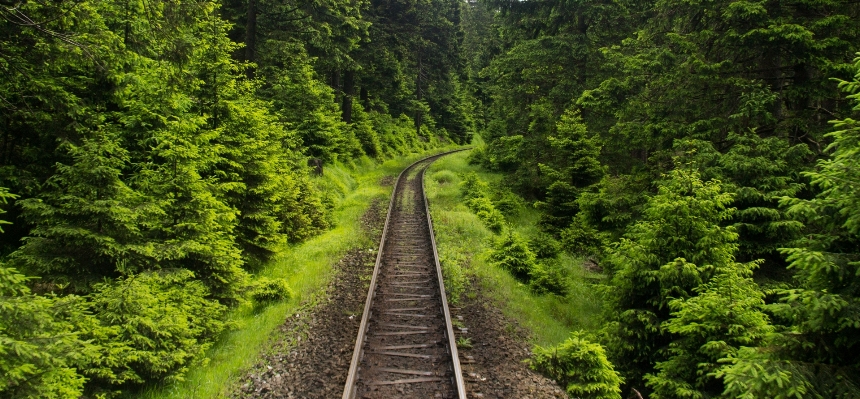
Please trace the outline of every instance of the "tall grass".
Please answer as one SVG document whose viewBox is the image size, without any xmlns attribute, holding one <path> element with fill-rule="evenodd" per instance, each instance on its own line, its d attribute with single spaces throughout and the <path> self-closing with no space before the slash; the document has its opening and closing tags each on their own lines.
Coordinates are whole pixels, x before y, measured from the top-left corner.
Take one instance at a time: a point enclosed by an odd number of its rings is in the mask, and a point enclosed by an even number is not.
<svg viewBox="0 0 860 399">
<path fill-rule="evenodd" d="M 474 276 L 481 283 L 483 292 L 489 294 L 490 298 L 502 306 L 503 312 L 531 332 L 534 343 L 545 346 L 558 344 L 566 339 L 572 331 L 580 329 L 592 330 L 599 328 L 601 307 L 600 297 L 588 280 L 594 277 L 582 268 L 582 260 L 568 255 L 561 255 L 561 262 L 569 277 L 569 293 L 563 297 L 552 295 L 537 295 L 530 291 L 529 287 L 516 280 L 507 272 L 487 262 L 487 256 L 498 236 L 492 233 L 462 202 L 459 184 L 461 175 L 468 172 L 477 172 L 480 178 L 491 183 L 499 183 L 503 178 L 502 174 L 484 172 L 467 163 L 468 153 L 459 153 L 439 159 L 428 171 L 425 185 L 429 201 L 441 259 L 451 302 L 457 305 L 462 295 L 475 295 L 468 288 L 467 279 Z M 509 228 L 526 237 L 534 236 L 539 230 L 537 224 L 539 213 L 526 203 L 516 213 L 507 217 Z"/>
<path fill-rule="evenodd" d="M 286 278 L 295 295 L 291 298 L 259 310 L 249 304 L 235 309 L 229 317 L 237 327 L 223 335 L 207 354 L 207 361 L 192 368 L 183 381 L 148 386 L 137 392 L 130 392 L 125 396 L 153 399 L 219 398 L 227 396 L 241 377 L 260 357 L 277 328 L 300 309 L 303 304 L 311 305 L 321 298 L 333 274 L 333 266 L 351 248 L 374 248 L 378 245 L 361 232 L 359 220 L 372 202 L 380 199 L 386 206 L 393 187 L 378 184 L 384 177 L 397 175 L 405 166 L 428 154 L 409 154 L 380 164 L 366 158 L 355 161 L 350 165 L 335 164 L 326 167 L 323 175 L 314 181 L 335 203 L 334 219 L 335 227 L 323 234 L 298 245 L 285 248 L 278 257 L 268 263 L 258 272 L 258 276 Z"/>
</svg>

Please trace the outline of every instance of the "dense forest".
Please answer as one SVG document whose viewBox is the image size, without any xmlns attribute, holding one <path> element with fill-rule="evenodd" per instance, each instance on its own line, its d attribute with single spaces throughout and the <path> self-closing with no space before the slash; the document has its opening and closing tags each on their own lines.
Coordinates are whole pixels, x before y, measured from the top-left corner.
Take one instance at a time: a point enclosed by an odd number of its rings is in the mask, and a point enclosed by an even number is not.
<svg viewBox="0 0 860 399">
<path fill-rule="evenodd" d="M 596 284 L 606 299 L 603 328 L 575 333 L 558 347 L 535 351 L 535 363 L 576 397 L 605 398 L 858 398 L 860 389 L 860 123 L 860 12 L 860 2 L 844 0 L 715 0 L 711 1 L 495 0 L 463 1 L 423 0 L 0 0 L 0 192 L 3 232 L 0 239 L 0 396 L 14 398 L 110 397 L 148 383 L 180 379 L 230 325 L 226 314 L 239 303 L 289 297 L 284 281 L 254 277 L 255 271 L 285 248 L 330 228 L 333 199 L 313 183 L 319 166 L 368 158 L 380 160 L 449 143 L 466 144 L 477 131 L 486 144 L 473 149 L 470 162 L 507 175 L 512 190 L 541 211 L 540 228 L 561 249 L 599 267 L 607 278 Z M 467 177 L 467 201 L 498 233 L 504 230 L 501 214 L 474 178 Z M 499 263 L 535 258 L 536 245 L 503 233 Z M 531 287 L 551 295 L 562 290 L 548 270 L 539 275 L 515 262 Z"/>
<path fill-rule="evenodd" d="M 5 232 L 0 237 L 0 396 L 11 398 L 67 398 L 109 396 L 149 382 L 179 378 L 227 327 L 226 311 L 240 302 L 290 295 L 283 281 L 253 278 L 253 271 L 287 246 L 327 229 L 332 200 L 315 187 L 309 164 L 349 163 L 361 157 L 382 159 L 447 143 L 467 142 L 471 124 L 460 58 L 459 4 L 441 1 L 361 1 L 63 0 L 54 2 L 3 0 L 0 4 L 0 142 L 0 188 Z"/>
<path fill-rule="evenodd" d="M 475 119 L 487 145 L 473 154 L 473 162 L 508 174 L 514 189 L 542 211 L 540 225 L 569 251 L 585 256 L 601 267 L 608 278 L 602 285 L 607 303 L 603 329 L 575 335 L 561 346 L 537 355 L 574 397 L 731 398 L 860 398 L 860 207 L 860 156 L 860 126 L 854 119 L 860 106 L 860 14 L 860 3 L 840 0 L 786 0 L 644 1 L 484 0 L 464 12 L 464 51 L 471 92 L 478 103 Z M 595 342 L 603 345 L 620 381 L 593 349 Z"/>
</svg>

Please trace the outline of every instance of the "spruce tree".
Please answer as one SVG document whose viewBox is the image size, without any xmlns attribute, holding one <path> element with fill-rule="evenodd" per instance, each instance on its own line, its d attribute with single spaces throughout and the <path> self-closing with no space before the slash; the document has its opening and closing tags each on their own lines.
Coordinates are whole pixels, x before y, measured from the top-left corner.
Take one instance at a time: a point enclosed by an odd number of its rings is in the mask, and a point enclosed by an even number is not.
<svg viewBox="0 0 860 399">
<path fill-rule="evenodd" d="M 122 146 L 115 133 L 108 131 L 91 132 L 94 137 L 84 139 L 80 146 L 68 142 L 64 146 L 73 162 L 69 165 L 57 164 L 56 173 L 47 183 L 46 188 L 39 197 L 19 201 L 25 220 L 34 227 L 20 249 L 12 254 L 12 262 L 28 272 L 45 277 L 51 282 L 73 284 L 73 288 L 86 292 L 88 283 L 152 267 L 156 258 L 143 242 L 145 227 L 157 211 L 143 196 L 126 185 L 122 180 L 123 170 L 128 168 L 129 154 Z"/>
<path fill-rule="evenodd" d="M 610 298 L 609 330 L 613 342 L 608 346 L 613 353 L 613 361 L 622 371 L 629 386 L 639 389 L 644 386 L 643 375 L 658 362 L 667 359 L 672 336 L 663 324 L 671 318 L 671 300 L 689 298 L 695 295 L 696 289 L 711 279 L 719 266 L 731 264 L 736 248 L 737 234 L 733 228 L 720 225 L 731 216 L 731 195 L 723 192 L 718 181 L 703 182 L 696 171 L 680 167 L 665 175 L 658 187 L 658 193 L 649 199 L 643 211 L 643 219 L 632 226 L 624 238 L 610 249 L 606 264 L 613 273 Z"/>
</svg>

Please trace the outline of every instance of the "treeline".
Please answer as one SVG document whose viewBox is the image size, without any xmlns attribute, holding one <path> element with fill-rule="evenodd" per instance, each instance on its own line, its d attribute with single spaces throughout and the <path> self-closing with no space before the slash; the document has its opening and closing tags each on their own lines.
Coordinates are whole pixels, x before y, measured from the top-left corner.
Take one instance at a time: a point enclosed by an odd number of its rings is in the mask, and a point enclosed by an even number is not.
<svg viewBox="0 0 860 399">
<path fill-rule="evenodd" d="M 803 0 L 630 1 L 480 0 L 464 12 L 465 32 L 464 49 L 471 92 L 480 100 L 477 122 L 487 143 L 474 161 L 511 175 L 510 184 L 542 210 L 541 226 L 564 244 L 565 250 L 592 258 L 607 272 L 605 327 L 586 336 L 578 334 L 555 351 L 543 351 L 539 360 L 568 385 L 569 392 L 590 397 L 644 396 L 654 398 L 837 398 L 860 397 L 860 202 L 858 158 L 860 127 L 854 119 L 860 109 L 860 62 L 853 61 L 860 49 L 860 3 L 840 0 L 807 1 Z M 595 351 L 590 342 L 600 342 L 624 380 L 621 391 L 605 364 L 595 360 L 593 369 L 584 366 L 576 351 Z M 544 359 L 549 352 L 574 360 Z"/>
<path fill-rule="evenodd" d="M 285 0 L 212 1 L 208 0 L 64 0 L 51 2 L 1 0 L 0 11 L 0 185 L 5 233 L 0 238 L 0 396 L 11 398 L 67 398 L 109 396 L 151 382 L 181 378 L 225 328 L 228 308 L 252 300 L 263 301 L 290 296 L 285 282 L 252 278 L 253 271 L 285 247 L 329 228 L 332 199 L 316 188 L 307 163 L 351 162 L 361 157 L 380 159 L 445 143 L 467 141 L 472 130 L 460 52 L 460 4 L 438 0 Z"/>
</svg>

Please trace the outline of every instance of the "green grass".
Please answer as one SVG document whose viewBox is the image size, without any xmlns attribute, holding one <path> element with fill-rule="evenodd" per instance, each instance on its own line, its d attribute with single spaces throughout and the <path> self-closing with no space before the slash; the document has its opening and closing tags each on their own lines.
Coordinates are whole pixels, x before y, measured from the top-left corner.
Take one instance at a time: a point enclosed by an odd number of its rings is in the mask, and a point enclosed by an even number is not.
<svg viewBox="0 0 860 399">
<path fill-rule="evenodd" d="M 462 295 L 474 295 L 468 289 L 468 277 L 475 276 L 482 284 L 483 291 L 502 306 L 503 312 L 531 332 L 533 343 L 545 346 L 558 344 L 567 338 L 571 332 L 579 329 L 594 330 L 600 327 L 601 300 L 595 289 L 587 280 L 593 277 L 580 266 L 583 260 L 562 254 L 561 262 L 569 277 L 570 293 L 564 297 L 552 295 L 536 295 L 505 271 L 488 263 L 486 258 L 498 236 L 489 231 L 475 215 L 462 203 L 459 185 L 460 177 L 463 173 L 474 171 L 486 182 L 497 183 L 504 179 L 502 175 L 483 171 L 467 163 L 468 151 L 445 157 L 436 162 L 428 171 L 425 185 L 430 203 L 438 245 L 450 301 L 456 305 Z M 537 226 L 539 213 L 526 202 L 517 213 L 506 218 L 516 232 L 526 237 L 534 236 L 539 230 Z"/>
<path fill-rule="evenodd" d="M 287 248 L 275 259 L 259 270 L 258 276 L 286 279 L 294 293 L 294 297 L 259 310 L 249 304 L 234 310 L 229 318 L 238 326 L 224 335 L 207 353 L 208 362 L 192 368 L 183 381 L 148 386 L 138 392 L 130 393 L 126 396 L 150 399 L 223 398 L 267 348 L 274 331 L 304 303 L 312 303 L 321 297 L 333 274 L 333 266 L 351 248 L 375 248 L 379 245 L 360 232 L 359 219 L 374 200 L 383 200 L 387 207 L 391 187 L 378 184 L 384 176 L 396 176 L 405 166 L 427 154 L 412 154 L 380 164 L 365 158 L 350 165 L 327 166 L 322 177 L 316 178 L 315 183 L 335 201 L 334 219 L 336 227 L 299 245 Z"/>
</svg>

